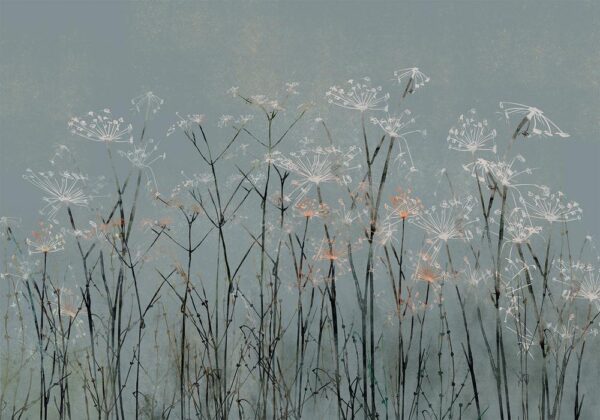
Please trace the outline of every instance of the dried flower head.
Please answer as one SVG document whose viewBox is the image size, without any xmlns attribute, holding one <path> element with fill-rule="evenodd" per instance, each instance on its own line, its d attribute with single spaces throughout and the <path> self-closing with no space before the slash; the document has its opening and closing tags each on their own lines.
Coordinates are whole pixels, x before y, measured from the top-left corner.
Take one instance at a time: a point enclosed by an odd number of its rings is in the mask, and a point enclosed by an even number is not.
<svg viewBox="0 0 600 420">
<path fill-rule="evenodd" d="M 176 115 L 178 119 L 167 131 L 166 136 L 168 137 L 174 133 L 178 129 L 188 133 L 192 129 L 194 125 L 201 125 L 204 123 L 205 117 L 203 114 L 189 114 L 183 118 L 177 111 Z"/>
<path fill-rule="evenodd" d="M 357 110 L 361 112 L 370 111 L 388 111 L 387 101 L 389 98 L 389 93 L 381 94 L 382 89 L 381 86 L 375 87 L 371 87 L 370 78 L 366 77 L 357 82 L 352 79 L 348 80 L 348 87 L 344 88 L 336 86 L 332 86 L 326 93 L 326 97 L 329 103 L 335 105 L 348 109 Z"/>
<path fill-rule="evenodd" d="M 533 226 L 527 213 L 523 208 L 515 207 L 507 213 L 504 219 L 504 232 L 508 244 L 513 244 L 517 245 L 529 242 L 530 238 L 535 235 L 541 233 L 542 228 L 538 226 Z M 498 210 L 494 213 L 499 216 L 500 210 Z"/>
<path fill-rule="evenodd" d="M 54 304 L 56 305 L 57 311 L 61 316 L 65 316 L 74 319 L 80 314 L 85 314 L 86 310 L 83 306 L 82 300 L 78 298 L 76 294 L 71 290 L 67 288 L 59 288 L 55 290 L 55 300 Z"/>
<path fill-rule="evenodd" d="M 493 143 L 497 133 L 495 129 L 489 130 L 487 120 L 478 121 L 475 109 L 471 109 L 466 115 L 462 114 L 459 118 L 459 124 L 453 127 L 449 130 L 449 134 L 447 138 L 448 145 L 451 150 L 471 152 L 473 154 L 480 151 L 491 151 L 496 154 L 496 145 Z"/>
<path fill-rule="evenodd" d="M 411 197 L 411 189 L 405 191 L 398 187 L 396 195 L 392 196 L 390 200 L 392 205 L 386 205 L 386 207 L 391 213 L 392 218 L 398 218 L 404 221 L 419 214 L 424 209 L 420 199 Z"/>
<path fill-rule="evenodd" d="M 559 262 L 559 271 L 561 276 L 560 280 L 554 279 L 568 286 L 568 288 L 563 293 L 563 297 L 571 299 L 575 298 L 588 301 L 591 304 L 596 304 L 600 309 L 600 271 L 591 264 L 579 261 L 573 262 L 560 259 Z"/>
<path fill-rule="evenodd" d="M 415 118 L 411 116 L 412 114 L 410 110 L 406 110 L 398 116 L 387 116 L 387 118 L 378 118 L 372 117 L 371 120 L 372 123 L 379 126 L 385 133 L 393 139 L 401 139 L 403 143 L 409 158 L 410 166 L 411 170 L 416 170 L 413 161 L 411 153 L 406 138 L 408 135 L 418 133 L 425 135 L 427 131 L 415 129 L 411 130 L 406 128 L 415 123 Z"/>
<path fill-rule="evenodd" d="M 559 222 L 567 222 L 581 219 L 582 210 L 577 202 L 565 202 L 561 192 L 553 193 L 537 194 L 532 192 L 528 192 L 528 200 L 521 196 L 520 200 L 531 218 L 545 220 L 550 223 Z"/>
<path fill-rule="evenodd" d="M 513 116 L 518 116 L 522 118 L 513 135 L 513 140 L 521 134 L 525 137 L 536 136 L 543 136 L 547 137 L 558 136 L 564 138 L 570 137 L 570 135 L 559 128 L 555 123 L 545 116 L 542 110 L 531 106 L 510 102 L 500 102 L 499 105 L 507 119 Z"/>
<path fill-rule="evenodd" d="M 40 223 L 40 230 L 32 232 L 32 239 L 28 238 L 26 240 L 29 250 L 29 255 L 38 253 L 45 254 L 63 251 L 65 242 L 63 234 L 57 234 L 53 233 L 53 225 Z"/>
<path fill-rule="evenodd" d="M 157 113 L 160 109 L 164 102 L 164 100 L 157 96 L 151 91 L 149 91 L 131 99 L 132 109 L 139 113 L 144 113 L 145 120 L 147 120 L 153 115 Z"/>
<path fill-rule="evenodd" d="M 409 221 L 424 230 L 427 234 L 431 243 L 435 245 L 440 242 L 446 242 L 453 239 L 459 239 L 468 240 L 472 238 L 472 234 L 468 227 L 479 219 L 470 219 L 469 216 L 474 206 L 474 200 L 470 195 L 461 200 L 455 199 L 444 201 L 438 206 L 433 206 L 425 210 Z"/>
<path fill-rule="evenodd" d="M 343 244 L 334 240 L 328 241 L 323 238 L 316 253 L 317 260 L 323 260 L 333 262 L 340 262 L 344 260 L 347 255 L 347 251 L 343 245 Z"/>
<path fill-rule="evenodd" d="M 420 254 L 419 253 L 414 275 L 417 280 L 424 281 L 432 285 L 436 285 L 439 281 L 443 280 L 442 271 L 440 265 L 436 261 L 435 255 L 433 255 L 427 252 L 424 252 Z"/>
<path fill-rule="evenodd" d="M 518 165 L 526 162 L 525 158 L 521 155 L 517 155 L 512 160 L 508 161 L 502 160 L 492 161 L 480 158 L 468 164 L 462 166 L 466 171 L 471 172 L 471 176 L 478 177 L 483 182 L 489 181 L 499 187 L 504 187 L 517 190 L 522 187 L 532 187 L 544 191 L 548 191 L 547 187 L 535 184 L 520 182 L 519 179 L 524 175 L 532 175 L 533 169 L 528 167 L 520 170 L 516 169 Z"/>
<path fill-rule="evenodd" d="M 74 206 L 87 207 L 92 197 L 86 195 L 80 185 L 86 178 L 79 174 L 68 172 L 64 172 L 57 175 L 52 171 L 35 173 L 31 169 L 27 169 L 22 178 L 30 182 L 47 194 L 43 199 L 47 204 L 41 211 L 42 214 L 47 214 L 50 219 L 54 218 L 57 212 L 63 207 Z"/>
<path fill-rule="evenodd" d="M 153 191 L 158 191 L 158 187 L 155 175 L 151 165 L 160 159 L 164 160 L 166 157 L 166 153 L 155 155 L 158 150 L 158 147 L 160 142 L 155 144 L 153 139 L 149 139 L 148 141 L 138 145 L 132 145 L 131 149 L 127 151 L 121 150 L 118 151 L 119 155 L 124 157 L 136 168 L 144 171 L 149 185 Z"/>
<path fill-rule="evenodd" d="M 400 85 L 402 85 L 406 79 L 406 84 L 403 93 L 403 98 L 412 93 L 416 90 L 423 86 L 430 81 L 430 78 L 420 71 L 418 67 L 411 68 L 406 68 L 394 71 L 394 75 Z"/>
<path fill-rule="evenodd" d="M 123 118 L 114 118 L 111 112 L 108 108 L 97 113 L 90 111 L 86 116 L 80 117 L 74 117 L 69 120 L 68 125 L 72 133 L 89 140 L 97 142 L 112 143 L 127 142 L 132 143 L 133 139 L 131 135 L 133 128 L 131 124 L 125 124 Z"/>
<path fill-rule="evenodd" d="M 320 204 L 317 200 L 304 198 L 295 205 L 296 211 L 303 217 L 307 218 L 320 217 L 324 217 L 329 214 L 329 210 L 328 206 L 324 203 Z"/>
<path fill-rule="evenodd" d="M 325 183 L 334 182 L 344 185 L 350 183 L 351 179 L 348 172 L 360 166 L 352 166 L 352 161 L 358 153 L 359 149 L 355 147 L 350 147 L 346 152 L 332 146 L 324 148 L 319 147 L 311 150 L 302 150 L 298 152 L 291 153 L 289 158 L 279 154 L 269 156 L 273 163 L 299 177 L 291 182 L 295 188 L 292 194 L 298 193 L 298 202 L 310 191 L 313 186 L 318 186 Z"/>
</svg>

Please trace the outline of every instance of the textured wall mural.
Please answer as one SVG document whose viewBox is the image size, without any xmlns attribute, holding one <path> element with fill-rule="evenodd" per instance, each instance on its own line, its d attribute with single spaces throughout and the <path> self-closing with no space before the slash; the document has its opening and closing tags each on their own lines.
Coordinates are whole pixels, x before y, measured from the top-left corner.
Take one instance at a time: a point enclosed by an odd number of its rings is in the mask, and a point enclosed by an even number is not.
<svg viewBox="0 0 600 420">
<path fill-rule="evenodd" d="M 2 331 L 0 342 L 0 418 L 5 419 L 384 419 L 596 419 L 598 411 L 600 290 L 598 172 L 600 121 L 598 4 L 581 2 L 243 2 L 236 4 L 176 2 L 24 2 L 0 4 L 1 104 L 0 276 Z"/>
</svg>

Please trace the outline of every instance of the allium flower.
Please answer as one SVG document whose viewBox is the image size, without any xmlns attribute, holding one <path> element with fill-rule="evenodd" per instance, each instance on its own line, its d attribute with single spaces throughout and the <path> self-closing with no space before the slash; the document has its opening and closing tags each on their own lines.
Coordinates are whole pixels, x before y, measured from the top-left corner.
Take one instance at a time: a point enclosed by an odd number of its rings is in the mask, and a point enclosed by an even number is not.
<svg viewBox="0 0 600 420">
<path fill-rule="evenodd" d="M 146 121 L 152 115 L 157 113 L 160 110 L 161 106 L 165 101 L 152 92 L 153 91 L 149 91 L 136 97 L 131 99 L 132 109 L 139 113 L 144 113 Z"/>
<path fill-rule="evenodd" d="M 290 158 L 282 155 L 272 156 L 273 162 L 278 166 L 292 173 L 299 178 L 291 182 L 295 188 L 292 194 L 298 192 L 298 203 L 309 192 L 313 185 L 317 186 L 324 183 L 335 182 L 345 185 L 352 181 L 347 172 L 360 166 L 351 166 L 351 162 L 359 152 L 359 148 L 352 146 L 345 152 L 334 147 L 318 148 L 311 150 L 303 150 L 299 152 L 290 154 Z"/>
<path fill-rule="evenodd" d="M 527 210 L 530 217 L 537 219 L 545 220 L 550 223 L 557 222 L 567 222 L 581 219 L 582 210 L 577 202 L 564 202 L 562 198 L 563 194 L 560 192 L 549 194 L 535 194 L 529 191 L 529 201 L 522 197 L 520 198 L 521 202 Z"/>
<path fill-rule="evenodd" d="M 52 171 L 35 173 L 29 168 L 22 177 L 48 194 L 42 199 L 48 204 L 40 211 L 44 215 L 49 208 L 48 217 L 53 218 L 61 207 L 74 205 L 73 206 L 87 207 L 91 197 L 85 194 L 80 186 L 80 182 L 86 178 L 74 173 L 64 172 L 57 176 Z"/>
<path fill-rule="evenodd" d="M 407 68 L 394 71 L 394 75 L 400 85 L 407 79 L 407 83 L 403 93 L 403 98 L 408 94 L 412 94 L 417 89 L 423 86 L 430 81 L 430 78 L 420 71 L 418 67 L 412 68 Z"/>
<path fill-rule="evenodd" d="M 496 136 L 496 129 L 489 130 L 487 120 L 479 121 L 475 109 L 471 109 L 466 115 L 462 114 L 459 118 L 459 122 L 458 126 L 453 127 L 449 130 L 449 134 L 447 138 L 449 149 L 470 152 L 473 154 L 479 151 L 491 151 L 496 153 L 496 145 L 493 143 Z"/>
<path fill-rule="evenodd" d="M 359 82 L 352 80 L 348 80 L 348 88 L 345 89 L 337 86 L 332 86 L 326 93 L 326 97 L 329 103 L 348 109 L 357 110 L 361 112 L 370 111 L 388 111 L 387 101 L 389 98 L 389 93 L 381 94 L 382 89 L 380 86 L 376 87 L 372 87 L 370 83 L 370 78 L 366 77 Z"/>
<path fill-rule="evenodd" d="M 151 184 L 156 192 L 158 188 L 155 175 L 151 165 L 158 160 L 166 158 L 166 153 L 154 156 L 154 154 L 158 149 L 158 144 L 154 144 L 154 141 L 151 139 L 140 146 L 132 146 L 132 149 L 128 151 L 119 150 L 118 153 L 122 156 L 128 159 L 133 166 L 141 170 L 144 170 L 149 184 Z"/>
<path fill-rule="evenodd" d="M 125 125 L 123 118 L 116 118 L 112 116 L 110 109 L 106 109 L 97 113 L 90 111 L 85 117 L 74 117 L 69 120 L 68 125 L 72 133 L 79 136 L 92 141 L 110 143 L 127 142 L 132 143 L 133 139 L 131 135 L 133 128 L 131 124 Z"/>
<path fill-rule="evenodd" d="M 513 116 L 518 116 L 522 118 L 513 135 L 513 140 L 521 134 L 525 137 L 536 136 L 542 136 L 551 137 L 555 135 L 564 138 L 570 137 L 570 135 L 562 130 L 552 121 L 544 115 L 542 110 L 526 105 L 510 102 L 500 102 L 499 106 L 503 111 L 506 118 L 508 119 Z"/>
<path fill-rule="evenodd" d="M 45 225 L 41 224 L 41 230 L 32 232 L 32 239 L 28 238 L 26 240 L 29 250 L 29 255 L 39 253 L 46 254 L 61 251 L 64 249 L 65 240 L 62 234 L 53 234 L 52 230 L 53 228 L 52 224 Z"/>
<path fill-rule="evenodd" d="M 408 144 L 406 140 L 406 136 L 416 133 L 426 134 L 424 130 L 407 130 L 406 127 L 414 123 L 415 119 L 411 115 L 411 110 L 405 110 L 401 115 L 392 117 L 388 115 L 388 117 L 379 119 L 374 117 L 370 118 L 372 123 L 379 126 L 383 131 L 393 139 L 400 139 L 404 142 L 409 158 L 412 171 L 416 170 L 412 158 Z"/>
</svg>

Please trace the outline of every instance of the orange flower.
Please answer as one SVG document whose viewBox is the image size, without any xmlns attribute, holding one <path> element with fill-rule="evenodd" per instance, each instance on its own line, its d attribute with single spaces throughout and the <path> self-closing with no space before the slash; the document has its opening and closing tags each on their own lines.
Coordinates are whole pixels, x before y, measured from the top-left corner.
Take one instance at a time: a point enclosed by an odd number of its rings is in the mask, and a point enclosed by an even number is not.
<svg viewBox="0 0 600 420">
<path fill-rule="evenodd" d="M 419 280 L 425 281 L 431 284 L 433 284 L 440 280 L 442 277 L 438 270 L 434 265 L 424 264 L 418 268 L 416 275 Z"/>
<path fill-rule="evenodd" d="M 414 198 L 410 196 L 411 190 L 404 191 L 400 188 L 397 189 L 398 193 L 394 196 L 391 199 L 392 206 L 391 209 L 394 214 L 401 219 L 405 220 L 416 215 L 420 213 L 423 207 L 421 202 L 418 198 Z"/>
<path fill-rule="evenodd" d="M 304 217 L 309 218 L 326 216 L 329 212 L 329 207 L 325 204 L 320 204 L 315 200 L 303 199 L 295 205 L 296 210 Z"/>
</svg>

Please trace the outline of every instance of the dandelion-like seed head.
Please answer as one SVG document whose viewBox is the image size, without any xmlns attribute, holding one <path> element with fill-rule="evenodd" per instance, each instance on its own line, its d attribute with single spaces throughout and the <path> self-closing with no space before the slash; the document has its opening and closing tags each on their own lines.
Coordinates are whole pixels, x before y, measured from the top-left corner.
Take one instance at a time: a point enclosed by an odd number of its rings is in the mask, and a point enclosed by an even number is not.
<svg viewBox="0 0 600 420">
<path fill-rule="evenodd" d="M 156 114 L 164 103 L 164 100 L 157 96 L 151 91 L 149 91 L 131 99 L 132 109 L 139 113 L 144 113 L 146 121 L 151 116 Z"/>
<path fill-rule="evenodd" d="M 398 116 L 392 116 L 388 115 L 387 118 L 378 118 L 372 117 L 371 120 L 372 123 L 379 126 L 386 134 L 393 138 L 399 138 L 419 130 L 413 130 L 409 131 L 404 129 L 409 125 L 414 124 L 415 120 L 411 111 L 407 109 L 403 113 Z"/>
<path fill-rule="evenodd" d="M 152 187 L 154 191 L 158 191 L 158 187 L 155 175 L 151 165 L 157 161 L 166 159 L 166 153 L 155 155 L 158 150 L 159 143 L 154 144 L 154 140 L 150 139 L 148 141 L 140 145 L 132 146 L 131 150 L 126 151 L 122 150 L 117 151 L 119 154 L 124 157 L 136 168 L 145 171 L 148 182 Z"/>
<path fill-rule="evenodd" d="M 329 208 L 326 204 L 317 202 L 317 200 L 304 198 L 300 201 L 294 206 L 296 210 L 301 216 L 305 218 L 324 217 L 329 214 Z"/>
<path fill-rule="evenodd" d="M 472 236 L 469 226 L 479 220 L 469 218 L 474 205 L 474 200 L 470 195 L 461 200 L 457 199 L 442 201 L 439 206 L 433 206 L 425 210 L 409 221 L 425 231 L 433 245 L 455 239 L 471 240 Z"/>
<path fill-rule="evenodd" d="M 127 142 L 132 143 L 133 139 L 131 135 L 133 128 L 131 124 L 125 124 L 123 118 L 115 118 L 108 108 L 98 112 L 91 111 L 85 116 L 71 118 L 68 123 L 71 133 L 92 141 L 107 143 L 120 143 Z"/>
<path fill-rule="evenodd" d="M 32 238 L 27 238 L 26 241 L 30 255 L 38 253 L 45 254 L 61 251 L 64 249 L 65 240 L 63 235 L 59 233 L 53 233 L 53 224 L 40 224 L 40 230 L 32 232 Z"/>
<path fill-rule="evenodd" d="M 57 311 L 61 316 L 65 316 L 74 320 L 78 315 L 86 313 L 86 309 L 82 307 L 83 303 L 76 295 L 71 289 L 66 288 L 62 287 L 55 290 L 55 299 L 54 303 L 56 306 Z"/>
<path fill-rule="evenodd" d="M 401 157 L 405 154 L 407 154 L 409 158 L 410 168 L 411 171 L 416 171 L 408 143 L 406 139 L 408 135 L 418 133 L 424 136 L 426 135 L 426 130 L 412 129 L 407 129 L 410 125 L 414 124 L 415 120 L 410 110 L 406 110 L 398 116 L 387 116 L 387 118 L 378 118 L 372 117 L 371 122 L 379 127 L 388 135 L 393 139 L 400 139 L 402 142 L 400 146 L 401 151 L 399 157 Z M 405 151 L 402 150 L 404 147 Z"/>
<path fill-rule="evenodd" d="M 366 77 L 358 81 L 352 79 L 348 80 L 346 88 L 336 86 L 332 86 L 326 93 L 326 97 L 329 103 L 343 108 L 357 110 L 361 112 L 372 111 L 383 111 L 387 112 L 388 108 L 387 101 L 390 98 L 388 93 L 383 94 L 381 86 L 375 87 L 371 87 L 370 78 Z"/>
<path fill-rule="evenodd" d="M 571 287 L 569 294 L 574 297 L 589 302 L 590 304 L 594 304 L 600 307 L 600 271 L 589 265 L 587 269 L 575 269 L 573 275 L 570 279 L 569 283 Z"/>
<path fill-rule="evenodd" d="M 413 67 L 411 68 L 406 68 L 394 71 L 394 76 L 399 84 L 402 85 L 406 83 L 404 89 L 403 98 L 408 94 L 412 94 L 418 89 L 422 87 L 431 80 L 430 78 L 422 72 L 420 70 L 418 67 Z"/>
<path fill-rule="evenodd" d="M 534 172 L 532 168 L 517 169 L 518 165 L 527 162 L 522 155 L 518 155 L 509 161 L 502 160 L 492 161 L 480 158 L 469 164 L 463 165 L 464 170 L 471 172 L 472 176 L 477 177 L 482 181 L 491 180 L 500 187 L 512 188 L 517 190 L 521 187 L 533 187 L 542 191 L 548 191 L 547 187 L 533 184 L 529 184 L 518 181 L 524 175 L 530 175 Z"/>
<path fill-rule="evenodd" d="M 388 210 L 390 211 L 393 218 L 398 218 L 402 220 L 406 220 L 419 214 L 424 209 L 420 199 L 411 197 L 411 189 L 405 191 L 398 187 L 397 194 L 391 197 L 391 205 L 387 206 Z"/>
<path fill-rule="evenodd" d="M 187 132 L 192 129 L 194 125 L 203 125 L 205 118 L 205 114 L 188 114 L 184 117 L 177 112 L 176 113 L 175 113 L 178 119 L 175 123 L 174 122 L 171 126 L 167 131 L 166 136 L 168 137 L 174 133 L 178 129 Z"/>
<path fill-rule="evenodd" d="M 16 217 L 4 216 L 0 216 L 0 227 L 4 228 L 15 227 L 20 225 L 21 221 L 21 219 Z"/>
<path fill-rule="evenodd" d="M 528 243 L 532 236 L 542 233 L 542 227 L 538 226 L 533 226 L 530 221 L 528 214 L 523 208 L 515 207 L 506 216 L 504 222 L 504 231 L 508 242 L 516 245 Z M 500 210 L 497 210 L 495 214 L 499 214 Z"/>
<path fill-rule="evenodd" d="M 85 181 L 86 177 L 80 174 L 69 172 L 63 172 L 57 175 L 52 171 L 35 173 L 31 169 L 27 169 L 23 178 L 42 190 L 47 195 L 42 198 L 47 204 L 41 211 L 42 214 L 47 214 L 49 218 L 54 218 L 57 212 L 63 207 L 72 206 L 87 207 L 92 196 L 87 195 L 80 186 L 82 181 Z"/>
<path fill-rule="evenodd" d="M 540 194 L 528 192 L 528 200 L 521 196 L 520 200 L 523 206 L 527 209 L 528 213 L 532 218 L 544 220 L 550 223 L 575 221 L 581 219 L 582 210 L 577 202 L 565 202 L 561 192 L 554 193 Z"/>
<path fill-rule="evenodd" d="M 355 147 L 351 147 L 346 151 L 333 147 L 318 147 L 311 150 L 302 150 L 298 152 L 291 153 L 289 157 L 279 154 L 273 154 L 269 157 L 273 163 L 297 176 L 292 182 L 295 188 L 292 194 L 299 192 L 298 200 L 301 200 L 310 190 L 313 185 L 318 186 L 325 183 L 334 182 L 345 185 L 352 181 L 348 173 L 359 166 L 351 166 L 352 160 L 357 156 L 359 149 Z"/>
<path fill-rule="evenodd" d="M 389 244 L 396 241 L 397 224 L 386 218 L 386 219 L 378 223 L 373 240 L 376 246 L 380 247 L 384 247 Z"/>
<path fill-rule="evenodd" d="M 495 129 L 489 130 L 487 120 L 478 121 L 476 109 L 471 109 L 467 114 L 463 114 L 459 117 L 459 121 L 458 125 L 451 128 L 448 135 L 447 140 L 449 149 L 453 150 L 470 152 L 473 154 L 480 151 L 491 151 L 495 154 L 497 149 L 494 143 L 497 134 Z"/>
<path fill-rule="evenodd" d="M 512 102 L 500 102 L 499 106 L 507 120 L 514 116 L 520 117 L 521 119 L 513 136 L 514 139 L 519 135 L 526 137 L 536 136 L 545 137 L 550 137 L 557 136 L 563 138 L 567 138 L 571 136 L 559 128 L 554 122 L 544 115 L 543 111 L 535 107 Z"/>
<path fill-rule="evenodd" d="M 468 286 L 475 287 L 480 286 L 480 283 L 484 282 L 492 276 L 491 270 L 483 270 L 476 265 L 472 265 L 467 257 L 465 255 L 464 259 L 465 267 L 462 271 L 462 277 Z"/>
<path fill-rule="evenodd" d="M 340 242 L 333 239 L 329 242 L 327 239 L 323 239 L 320 244 L 316 254 L 316 259 L 320 260 L 332 262 L 340 262 L 346 258 L 347 252 Z"/>
<path fill-rule="evenodd" d="M 298 82 L 286 82 L 285 85 L 285 89 L 287 94 L 293 95 L 297 95 L 299 93 L 296 88 L 300 85 L 299 84 Z"/>
<path fill-rule="evenodd" d="M 423 252 L 418 255 L 418 259 L 414 274 L 414 276 L 417 280 L 424 281 L 432 285 L 436 285 L 439 281 L 443 280 L 443 274 L 441 268 L 434 255 L 427 252 Z"/>
</svg>

